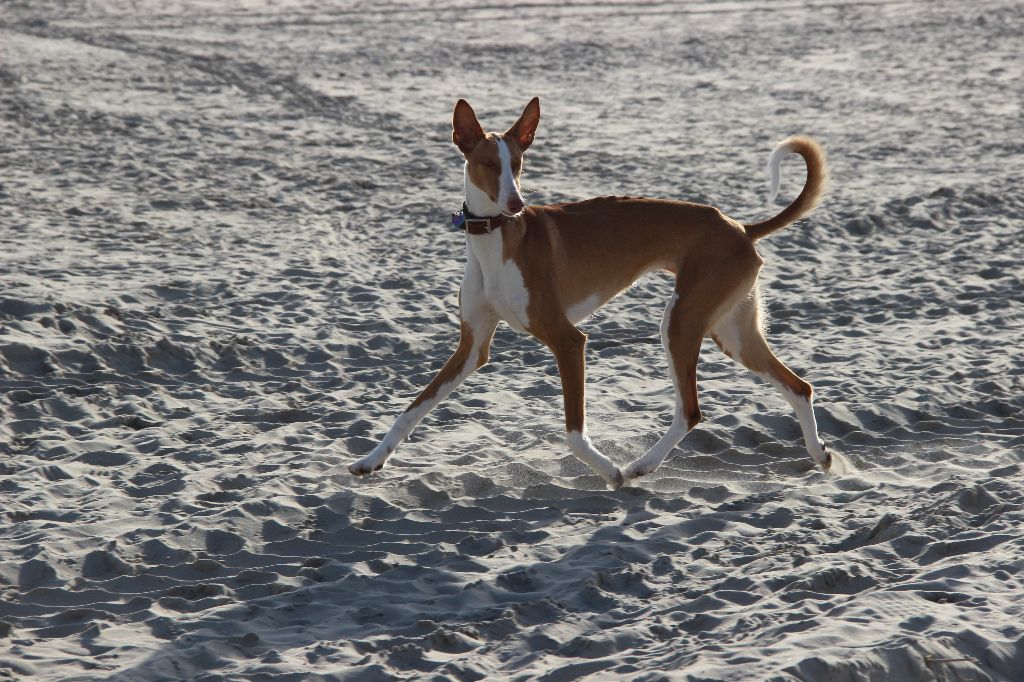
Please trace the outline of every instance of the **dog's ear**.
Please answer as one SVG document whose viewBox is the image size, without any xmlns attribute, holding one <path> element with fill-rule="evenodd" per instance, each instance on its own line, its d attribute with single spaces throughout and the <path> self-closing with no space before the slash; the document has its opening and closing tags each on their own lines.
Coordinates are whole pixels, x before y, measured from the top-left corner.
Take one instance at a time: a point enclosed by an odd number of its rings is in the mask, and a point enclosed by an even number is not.
<svg viewBox="0 0 1024 682">
<path fill-rule="evenodd" d="M 452 140 L 464 155 L 468 155 L 480 140 L 484 138 L 484 132 L 477 119 L 474 111 L 467 101 L 463 99 L 459 99 L 455 107 L 453 115 L 453 125 Z"/>
<path fill-rule="evenodd" d="M 506 137 L 510 137 L 517 142 L 520 148 L 524 151 L 532 144 L 539 123 L 540 113 L 539 97 L 534 97 L 526 106 L 523 113 L 517 121 L 505 134 Z"/>
</svg>

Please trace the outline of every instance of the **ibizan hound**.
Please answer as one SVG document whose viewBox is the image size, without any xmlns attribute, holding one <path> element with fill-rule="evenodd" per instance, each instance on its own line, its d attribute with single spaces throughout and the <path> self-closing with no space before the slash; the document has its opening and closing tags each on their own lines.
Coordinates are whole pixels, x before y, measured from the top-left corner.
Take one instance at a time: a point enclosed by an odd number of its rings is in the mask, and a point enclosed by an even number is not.
<svg viewBox="0 0 1024 682">
<path fill-rule="evenodd" d="M 817 205 L 826 184 L 826 162 L 821 148 L 809 138 L 792 137 L 779 144 L 769 157 L 771 203 L 778 191 L 781 160 L 789 152 L 803 156 L 807 169 L 806 183 L 796 200 L 771 219 L 743 226 L 714 207 L 676 201 L 626 197 L 607 197 L 557 205 L 526 206 L 519 185 L 524 152 L 531 146 L 540 120 L 539 98 L 532 99 L 514 125 L 504 133 L 484 133 L 470 104 L 460 99 L 454 108 L 452 140 L 465 157 L 465 204 L 454 219 L 467 233 L 467 264 L 460 292 L 461 336 L 458 348 L 431 382 L 397 420 L 377 447 L 348 467 L 357 476 L 378 470 L 424 416 L 488 359 L 491 338 L 499 321 L 536 337 L 553 351 L 562 381 L 568 447 L 614 488 L 654 470 L 701 419 L 695 373 L 702 339 L 709 335 L 726 354 L 772 384 L 795 409 L 810 457 L 826 471 L 832 458 L 819 438 L 812 408 L 812 388 L 777 359 L 763 337 L 757 280 L 763 262 L 753 243 L 807 215 Z M 674 422 L 662 438 L 622 471 L 595 447 L 586 433 L 584 397 L 584 348 L 587 338 L 575 325 L 652 270 L 666 270 L 675 276 L 674 291 L 660 326 L 675 391 Z"/>
</svg>

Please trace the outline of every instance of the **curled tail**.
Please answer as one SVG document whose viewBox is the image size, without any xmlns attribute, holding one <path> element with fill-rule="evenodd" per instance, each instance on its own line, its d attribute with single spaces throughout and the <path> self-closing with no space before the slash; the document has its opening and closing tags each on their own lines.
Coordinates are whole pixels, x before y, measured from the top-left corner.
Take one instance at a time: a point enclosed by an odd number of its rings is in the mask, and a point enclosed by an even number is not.
<svg viewBox="0 0 1024 682">
<path fill-rule="evenodd" d="M 807 179 L 801 192 L 792 203 L 775 216 L 765 221 L 744 225 L 745 230 L 752 241 L 756 241 L 806 216 L 817 206 L 824 192 L 828 176 L 828 171 L 824 152 L 816 142 L 807 137 L 795 136 L 782 141 L 773 151 L 769 157 L 768 166 L 770 196 L 768 202 L 772 203 L 777 195 L 780 183 L 780 168 L 783 157 L 789 153 L 796 153 L 804 158 L 807 169 Z"/>
</svg>

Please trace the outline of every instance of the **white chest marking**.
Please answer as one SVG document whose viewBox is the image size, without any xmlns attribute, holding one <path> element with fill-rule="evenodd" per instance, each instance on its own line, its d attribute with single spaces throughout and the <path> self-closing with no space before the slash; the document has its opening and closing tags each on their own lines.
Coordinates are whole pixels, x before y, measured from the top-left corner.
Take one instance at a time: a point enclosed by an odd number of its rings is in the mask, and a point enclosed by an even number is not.
<svg viewBox="0 0 1024 682">
<path fill-rule="evenodd" d="M 514 261 L 504 259 L 501 230 L 489 234 L 470 237 L 471 251 L 479 263 L 483 276 L 484 294 L 496 313 L 513 328 L 519 331 L 525 331 L 529 324 L 528 312 L 529 296 L 522 273 Z"/>
</svg>

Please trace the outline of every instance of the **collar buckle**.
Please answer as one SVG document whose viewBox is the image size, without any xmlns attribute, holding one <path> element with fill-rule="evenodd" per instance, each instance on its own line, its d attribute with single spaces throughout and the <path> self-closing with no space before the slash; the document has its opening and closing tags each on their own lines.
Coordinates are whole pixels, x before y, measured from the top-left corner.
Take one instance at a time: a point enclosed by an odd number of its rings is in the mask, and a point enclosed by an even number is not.
<svg viewBox="0 0 1024 682">
<path fill-rule="evenodd" d="M 464 203 L 462 210 L 452 214 L 452 225 L 474 235 L 482 235 L 489 234 L 508 224 L 513 219 L 503 215 L 491 216 L 477 216 L 470 212 Z"/>
</svg>

